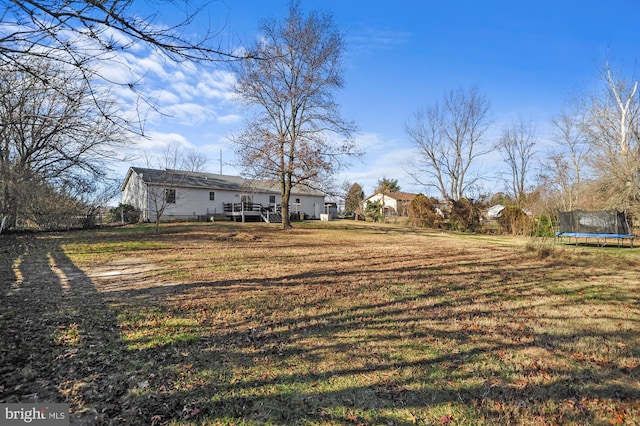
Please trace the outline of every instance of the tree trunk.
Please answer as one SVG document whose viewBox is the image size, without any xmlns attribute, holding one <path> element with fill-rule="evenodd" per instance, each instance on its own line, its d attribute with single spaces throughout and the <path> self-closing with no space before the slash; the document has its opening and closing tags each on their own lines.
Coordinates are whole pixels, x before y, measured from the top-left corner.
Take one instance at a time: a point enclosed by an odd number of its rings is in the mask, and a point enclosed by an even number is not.
<svg viewBox="0 0 640 426">
<path fill-rule="evenodd" d="M 282 183 L 282 203 L 281 207 L 282 223 L 284 229 L 288 229 L 292 228 L 290 219 L 289 204 L 291 192 L 291 177 L 286 175 Z"/>
<path fill-rule="evenodd" d="M 17 197 L 14 191 L 6 185 L 5 188 L 5 200 L 6 214 L 5 229 L 11 230 L 15 229 L 17 224 L 18 206 Z"/>
</svg>

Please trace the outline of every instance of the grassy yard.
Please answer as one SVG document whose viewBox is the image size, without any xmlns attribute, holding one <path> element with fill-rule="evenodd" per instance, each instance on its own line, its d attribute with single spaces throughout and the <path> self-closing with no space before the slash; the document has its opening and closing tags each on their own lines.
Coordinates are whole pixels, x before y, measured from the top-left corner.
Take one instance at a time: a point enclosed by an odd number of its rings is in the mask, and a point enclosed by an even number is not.
<svg viewBox="0 0 640 426">
<path fill-rule="evenodd" d="M 364 425 L 625 424 L 640 425 L 640 249 L 558 246 L 549 241 L 445 233 L 386 225 L 338 221 L 299 223 L 294 231 L 282 231 L 277 225 L 220 223 L 163 225 L 158 236 L 149 225 L 75 233 L 0 236 L 0 402 L 41 400 L 71 403 L 74 422 L 87 424 Z"/>
</svg>

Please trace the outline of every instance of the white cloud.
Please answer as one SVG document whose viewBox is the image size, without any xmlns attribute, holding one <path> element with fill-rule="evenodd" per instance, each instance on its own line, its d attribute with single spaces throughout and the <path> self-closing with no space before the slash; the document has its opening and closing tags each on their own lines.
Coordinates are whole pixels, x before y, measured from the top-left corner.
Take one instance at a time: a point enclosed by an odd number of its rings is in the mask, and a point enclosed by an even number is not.
<svg viewBox="0 0 640 426">
<path fill-rule="evenodd" d="M 232 100 L 233 96 L 233 86 L 235 83 L 235 76 L 231 73 L 217 70 L 219 71 L 208 72 L 203 74 L 197 83 L 196 87 L 199 93 L 209 98 L 216 99 Z"/>
<path fill-rule="evenodd" d="M 170 76 L 167 69 L 167 60 L 153 53 L 151 55 L 143 58 L 135 58 L 135 60 L 130 61 L 132 71 L 138 75 L 145 77 L 155 77 L 165 81 L 169 80 Z"/>
<path fill-rule="evenodd" d="M 179 104 L 175 104 L 161 108 L 162 112 L 168 115 L 163 121 L 170 120 L 175 120 L 180 124 L 193 125 L 202 123 L 211 117 L 212 113 L 205 105 L 194 103 L 181 103 Z"/>
<path fill-rule="evenodd" d="M 122 32 L 115 29 L 111 27 L 103 25 L 98 25 L 98 31 L 100 32 L 102 40 L 110 40 L 113 46 L 127 46 L 127 50 L 133 52 L 140 52 L 145 49 L 144 45 L 140 41 L 135 41 L 130 37 Z"/>
<path fill-rule="evenodd" d="M 175 104 L 180 102 L 180 97 L 175 93 L 169 90 L 156 90 L 151 92 L 151 98 L 156 102 L 162 105 Z"/>
<path fill-rule="evenodd" d="M 239 107 L 234 104 L 233 86 L 235 82 L 234 74 L 221 68 L 216 64 L 203 65 L 190 62 L 175 62 L 162 53 L 150 49 L 142 43 L 137 43 L 117 33 L 106 32 L 119 43 L 127 43 L 132 47 L 126 51 L 115 51 L 106 58 L 101 56 L 95 60 L 96 73 L 103 77 L 112 92 L 122 103 L 121 109 L 129 112 L 129 116 L 135 116 L 140 108 L 140 97 L 136 94 L 141 93 L 143 98 L 150 102 L 147 115 L 150 120 L 146 126 L 158 128 L 173 124 L 190 126 L 215 121 L 225 124 L 238 122 Z M 91 42 L 83 40 L 89 50 Z M 161 114 L 156 114 L 155 109 Z"/>
<path fill-rule="evenodd" d="M 172 90 L 175 93 L 184 101 L 191 101 L 197 98 L 198 93 L 194 85 L 188 81 L 184 80 L 178 82 L 168 83 L 169 85 L 168 89 Z"/>
<path fill-rule="evenodd" d="M 161 152 L 169 147 L 177 147 L 185 149 L 191 149 L 195 147 L 182 135 L 177 133 L 149 132 L 146 138 L 142 138 L 138 141 L 137 146 L 139 150 L 145 153 Z"/>
<path fill-rule="evenodd" d="M 224 114 L 226 115 L 221 115 L 217 117 L 217 121 L 222 124 L 233 124 L 238 123 L 242 120 L 242 116 L 238 114 Z"/>
<path fill-rule="evenodd" d="M 124 85 L 135 82 L 138 78 L 131 71 L 128 67 L 126 62 L 122 62 L 120 58 L 112 60 L 105 60 L 95 64 L 94 68 L 98 74 L 104 78 L 109 83 L 113 83 L 116 85 Z"/>
<path fill-rule="evenodd" d="M 419 188 L 417 188 L 407 171 L 410 160 L 416 156 L 413 148 L 404 146 L 399 140 L 385 140 L 381 134 L 363 132 L 356 135 L 356 142 L 364 154 L 362 161 L 356 160 L 349 169 L 339 173 L 336 180 L 340 182 L 346 181 L 361 184 L 366 195 L 370 195 L 377 185 L 378 181 L 383 178 L 397 179 L 402 191 L 419 192 Z"/>
<path fill-rule="evenodd" d="M 381 140 L 381 136 L 379 134 L 367 132 L 360 132 L 355 135 L 355 141 L 357 145 L 363 152 L 367 153 L 376 152 L 384 149 L 385 143 Z"/>
</svg>

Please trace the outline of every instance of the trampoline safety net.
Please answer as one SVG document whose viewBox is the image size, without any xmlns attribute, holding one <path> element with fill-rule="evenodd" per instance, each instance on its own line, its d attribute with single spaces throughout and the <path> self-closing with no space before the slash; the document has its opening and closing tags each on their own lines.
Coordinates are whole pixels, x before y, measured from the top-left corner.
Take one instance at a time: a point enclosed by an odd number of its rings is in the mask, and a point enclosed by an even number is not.
<svg viewBox="0 0 640 426">
<path fill-rule="evenodd" d="M 575 211 L 563 212 L 558 211 L 559 223 L 559 233 L 578 233 L 601 234 L 612 234 L 625 235 L 629 234 L 629 229 L 625 212 L 611 211 L 591 211 L 573 210 Z"/>
</svg>

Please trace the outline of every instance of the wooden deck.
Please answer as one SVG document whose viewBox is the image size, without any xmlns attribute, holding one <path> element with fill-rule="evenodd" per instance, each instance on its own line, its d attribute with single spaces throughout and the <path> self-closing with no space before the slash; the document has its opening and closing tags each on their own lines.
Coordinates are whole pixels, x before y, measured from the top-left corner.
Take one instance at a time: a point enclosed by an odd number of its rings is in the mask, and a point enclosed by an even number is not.
<svg viewBox="0 0 640 426">
<path fill-rule="evenodd" d="M 250 221 L 263 221 L 269 223 L 282 223 L 282 217 L 278 209 L 266 208 L 260 204 L 254 203 L 224 203 L 223 207 L 225 216 L 231 218 L 234 222 L 240 220 L 241 222 Z"/>
</svg>

